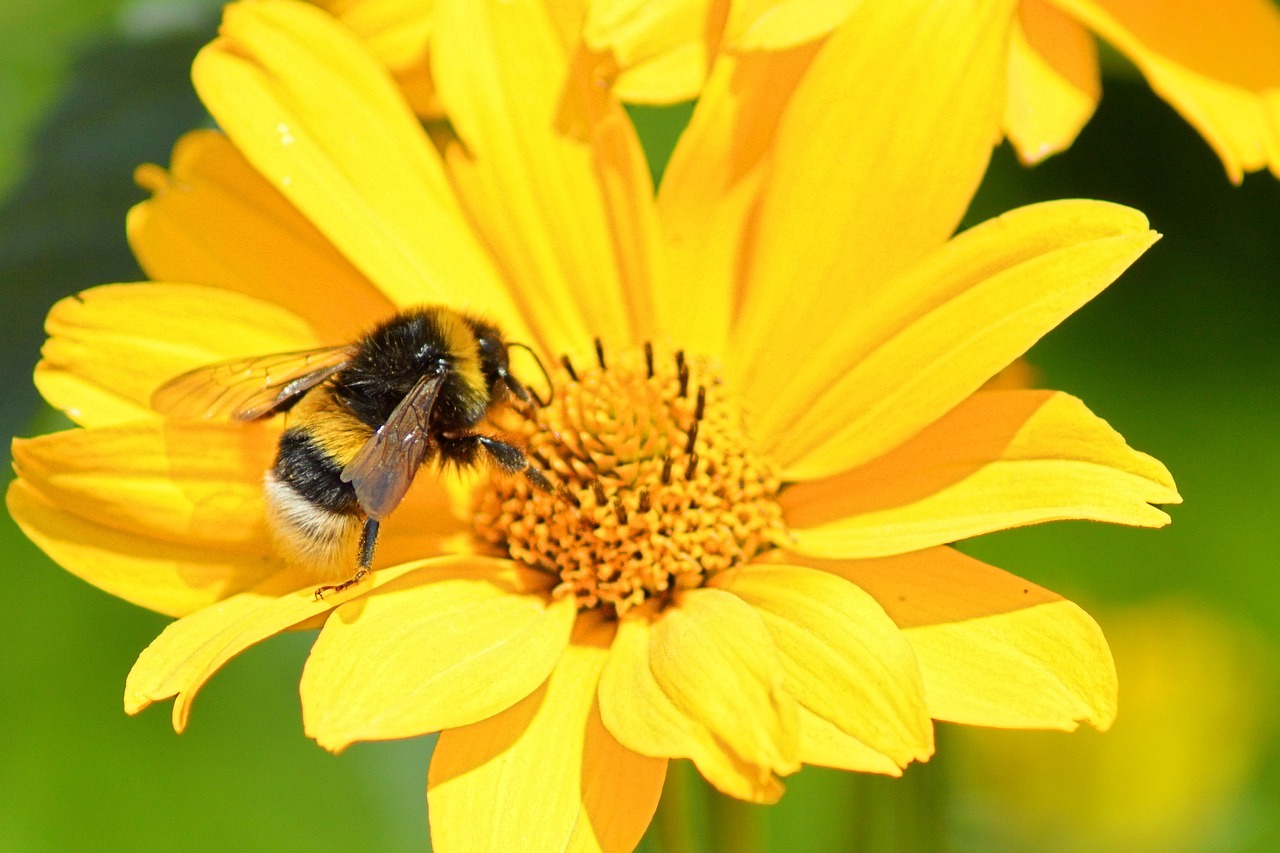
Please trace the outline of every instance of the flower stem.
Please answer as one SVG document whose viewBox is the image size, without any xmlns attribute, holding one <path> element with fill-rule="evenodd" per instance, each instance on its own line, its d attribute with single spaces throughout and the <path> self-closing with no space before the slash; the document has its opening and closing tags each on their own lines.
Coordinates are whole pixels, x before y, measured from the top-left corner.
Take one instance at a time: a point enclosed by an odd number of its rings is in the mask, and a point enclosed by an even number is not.
<svg viewBox="0 0 1280 853">
<path fill-rule="evenodd" d="M 696 771 L 688 761 L 673 760 L 669 762 L 661 799 L 649 835 L 659 853 L 701 853 L 710 849 L 705 842 L 705 830 L 707 814 L 707 798 Z"/>
</svg>

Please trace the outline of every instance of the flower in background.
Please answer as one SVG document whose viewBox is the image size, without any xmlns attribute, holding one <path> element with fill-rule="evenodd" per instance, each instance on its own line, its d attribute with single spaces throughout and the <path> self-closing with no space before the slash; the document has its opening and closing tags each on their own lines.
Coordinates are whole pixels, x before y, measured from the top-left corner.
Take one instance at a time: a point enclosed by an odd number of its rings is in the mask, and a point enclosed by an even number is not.
<svg viewBox="0 0 1280 853">
<path fill-rule="evenodd" d="M 322 627 L 301 679 L 306 732 L 327 748 L 440 731 L 428 778 L 432 837 L 439 849 L 630 848 L 654 811 L 669 758 L 689 758 L 722 792 L 769 803 L 803 762 L 890 775 L 933 752 L 932 719 L 1001 727 L 1109 727 L 1115 714 L 1115 669 L 1098 625 L 1069 600 L 952 550 L 947 543 L 998 529 L 1071 517 L 1158 528 L 1178 496 L 1169 474 L 1068 394 L 983 387 L 984 383 L 1132 264 L 1157 238 L 1136 210 L 1079 199 L 1024 207 L 951 237 L 985 169 L 1001 108 L 987 95 L 1003 76 L 1008 18 L 999 2 L 865 4 L 828 38 L 790 51 L 721 55 L 655 197 L 635 132 L 591 54 L 563 37 L 579 31 L 533 0 L 485 4 L 444 0 L 433 11 L 431 70 L 453 134 L 429 139 L 383 67 L 330 15 L 292 0 L 261 0 L 227 7 L 220 38 L 198 56 L 193 79 L 224 134 L 198 131 L 179 142 L 170 168 L 138 171 L 154 197 L 130 213 L 129 236 L 153 283 L 99 287 L 55 305 L 36 384 L 81 427 L 16 444 L 9 508 L 26 533 L 72 572 L 118 596 L 179 618 L 142 654 L 125 687 L 129 712 L 174 696 L 174 726 L 184 728 L 196 691 L 226 660 L 288 628 Z M 551 364 L 555 401 L 501 422 L 560 489 L 554 497 L 500 475 L 468 480 L 424 475 L 385 526 L 373 577 L 317 601 L 315 577 L 274 552 L 261 495 L 284 418 L 246 425 L 165 419 L 148 406 L 153 390 L 182 371 L 227 359 L 348 342 L 397 308 L 436 302 L 484 313 Z"/>
<path fill-rule="evenodd" d="M 1069 147 L 1096 107 L 1102 92 L 1095 36 L 1100 38 L 1133 62 L 1157 92 L 1200 132 L 1222 161 L 1231 180 L 1239 183 L 1244 173 L 1268 168 L 1280 177 L 1280 11 L 1271 0 L 1020 0 L 1004 5 L 1013 21 L 1007 52 L 1007 79 L 993 82 L 989 96 L 1004 103 L 1003 131 L 1024 162 L 1032 164 Z M 603 0 L 591 4 L 584 35 L 591 48 L 612 54 L 619 66 L 615 84 L 623 99 L 647 103 L 669 103 L 697 97 L 716 49 L 740 52 L 788 50 L 825 36 L 857 10 L 854 0 L 802 0 L 746 4 L 691 0 L 640 3 L 635 0 Z"/>
<path fill-rule="evenodd" d="M 1254 630 L 1200 605 L 1177 601 L 1161 601 L 1109 614 L 1106 622 L 1122 680 L 1123 715 L 1108 736 L 1065 739 L 1046 733 L 1001 733 L 971 729 L 959 730 L 947 745 L 959 751 L 957 790 L 964 790 L 973 815 L 999 815 L 999 821 L 980 828 L 990 846 L 1030 846 L 1040 850 L 1182 851 L 1248 847 L 1249 826 L 1260 824 L 1260 812 L 1270 809 L 1270 803 L 1250 803 L 1239 796 L 1258 767 L 1266 742 L 1275 736 L 1276 650 Z"/>
</svg>

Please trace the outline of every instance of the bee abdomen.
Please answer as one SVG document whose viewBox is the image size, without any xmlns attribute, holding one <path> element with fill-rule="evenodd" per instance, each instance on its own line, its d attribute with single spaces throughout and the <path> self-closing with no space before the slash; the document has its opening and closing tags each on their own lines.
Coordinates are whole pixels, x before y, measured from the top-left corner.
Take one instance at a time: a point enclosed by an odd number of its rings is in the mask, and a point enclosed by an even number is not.
<svg viewBox="0 0 1280 853">
<path fill-rule="evenodd" d="M 282 483 L 287 485 L 302 499 L 316 508 L 344 515 L 359 515 L 361 511 L 353 486 L 341 480 L 341 465 L 331 457 L 309 432 L 290 428 L 282 435 L 273 471 L 276 478 Z"/>
<path fill-rule="evenodd" d="M 307 432 L 300 430 L 287 430 L 282 437 L 273 470 L 266 475 L 264 486 L 269 519 L 278 548 L 287 559 L 312 568 L 319 579 L 347 573 L 354 555 L 354 541 L 363 522 L 363 514 L 351 485 L 340 480 L 341 468 Z"/>
</svg>

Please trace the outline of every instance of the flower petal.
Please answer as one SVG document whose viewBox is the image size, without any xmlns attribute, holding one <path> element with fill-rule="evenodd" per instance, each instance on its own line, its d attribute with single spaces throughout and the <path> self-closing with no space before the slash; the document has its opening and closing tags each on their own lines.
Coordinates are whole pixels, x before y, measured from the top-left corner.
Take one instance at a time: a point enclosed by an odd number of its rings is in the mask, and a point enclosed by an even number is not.
<svg viewBox="0 0 1280 853">
<path fill-rule="evenodd" d="M 346 602 L 369 593 L 403 575 L 431 563 L 426 561 L 379 571 L 352 587 L 317 599 L 315 582 L 287 573 L 271 577 L 252 590 L 234 595 L 170 624 L 140 656 L 126 680 L 125 713 L 136 714 L 155 702 L 174 696 L 173 726 L 180 733 L 186 726 L 195 696 L 204 683 L 228 660 L 262 640 L 321 615 Z"/>
<path fill-rule="evenodd" d="M 227 6 L 220 37 L 200 52 L 193 66 L 193 79 L 204 103 L 246 158 L 358 268 L 398 306 L 434 301 L 481 311 L 509 330 L 522 332 L 521 319 L 484 250 L 464 220 L 435 151 L 385 69 L 378 66 L 349 30 L 315 7 L 290 0 L 265 0 Z"/>
<path fill-rule="evenodd" d="M 549 602 L 547 576 L 485 557 L 421 569 L 337 610 L 328 620 L 309 657 L 300 682 L 306 734 L 334 753 L 357 741 L 408 737 L 477 722 L 509 708 L 542 685 L 567 645 L 577 610 L 572 596 Z"/>
<path fill-rule="evenodd" d="M 755 255 L 746 261 L 747 283 L 730 361 L 737 387 L 752 386 L 752 403 L 765 400 L 792 380 L 797 353 L 806 353 L 878 297 L 890 277 L 945 241 L 958 224 L 982 176 L 997 136 L 1004 97 L 1007 32 L 1012 15 L 1011 0 L 902 0 L 892 3 L 861 3 L 824 44 L 788 104 L 777 131 L 773 167 L 758 216 Z"/>
<path fill-rule="evenodd" d="M 753 225 L 769 163 L 774 128 L 796 84 L 816 55 L 816 47 L 808 46 L 789 51 L 719 56 L 685 130 L 679 137 L 658 192 L 658 206 L 668 249 L 669 275 L 656 283 L 655 306 L 658 327 L 670 339 L 704 354 L 724 355 L 739 289 L 742 267 L 754 241 Z"/>
<path fill-rule="evenodd" d="M 911 648 L 877 602 L 857 587 L 833 575 L 801 566 L 750 566 L 716 575 L 710 586 L 727 591 L 751 605 L 762 618 L 780 654 L 786 674 L 785 688 L 801 705 L 902 766 L 926 758 L 933 753 L 932 726 L 925 707 L 922 682 Z"/>
<path fill-rule="evenodd" d="M 725 34 L 725 40 L 730 50 L 742 51 L 786 49 L 827 34 L 848 19 L 858 4 L 858 0 L 755 0 L 734 3 Z"/>
<path fill-rule="evenodd" d="M 601 723 L 595 689 L 607 654 L 607 631 L 595 626 L 581 627 L 544 685 L 510 709 L 489 719 L 441 733 L 433 754 L 428 777 L 428 796 L 433 847 L 438 850 L 572 850 L 629 851 L 638 843 L 654 813 L 665 775 L 666 761 L 639 756 L 617 743 Z"/>
<path fill-rule="evenodd" d="M 154 416 L 149 405 L 151 394 L 164 382 L 188 370 L 232 358 L 308 349 L 321 345 L 311 328 L 295 315 L 277 305 L 231 291 L 191 285 L 141 283 L 99 286 L 55 303 L 45 323 L 48 335 L 34 379 L 44 399 L 84 426 L 105 426 Z"/>
<path fill-rule="evenodd" d="M 1144 0 L 1054 0 L 1055 5 L 1097 33 L 1136 64 L 1156 91 L 1205 137 L 1223 162 L 1230 179 L 1239 184 L 1242 173 L 1267 168 L 1280 177 L 1280 12 L 1270 0 L 1217 0 L 1210 2 L 1149 3 Z"/>
<path fill-rule="evenodd" d="M 135 603 L 173 615 L 187 614 L 258 583 L 266 576 L 287 570 L 277 555 L 266 525 L 262 477 L 272 466 L 281 424 L 228 424 L 147 420 L 121 426 L 71 430 L 13 443 L 14 460 L 19 476 L 9 495 L 13 517 L 59 564 L 91 583 Z M 438 477 L 423 475 L 384 525 L 375 566 L 381 567 L 446 549 L 463 526 L 450 512 L 450 499 Z"/>
<path fill-rule="evenodd" d="M 76 429 L 13 443 L 13 455 L 19 478 L 11 485 L 8 497 L 10 513 L 30 538 L 64 568 L 94 585 L 133 603 L 171 615 L 187 614 L 258 583 L 265 577 L 285 569 L 273 555 L 263 518 L 261 477 L 273 454 L 279 430 L 269 426 L 237 427 L 212 424 L 168 425 L 153 419 L 126 426 L 88 430 Z"/>
<path fill-rule="evenodd" d="M 881 559 L 848 561 L 787 560 L 834 572 L 868 591 L 903 630 L 920 663 L 930 715 L 936 719 L 974 725 L 1072 730 L 1083 720 L 1104 731 L 1115 719 L 1117 682 L 1111 653 L 1098 625 L 1075 604 L 1029 582 L 946 547 Z"/>
<path fill-rule="evenodd" d="M 1153 505 L 1181 502 L 1168 470 L 1155 459 L 1129 448 L 1122 437 L 1071 395 L 1048 391 L 982 391 L 888 454 L 841 475 L 788 487 L 781 500 L 794 548 L 804 554 L 830 558 L 874 557 L 919 550 L 1002 529 L 1054 520 L 1078 518 L 1149 527 L 1164 526 L 1170 518 Z"/>
<path fill-rule="evenodd" d="M 1075 310 L 1097 294 L 1158 239 L 1141 213 L 1118 205 L 1074 200 L 1031 205 L 982 224 L 960 235 L 894 280 L 892 286 L 849 318 L 799 364 L 792 358 L 789 385 L 758 419 L 762 442 L 786 467 L 786 476 L 797 481 L 828 476 L 866 462 L 893 448 L 953 408 Z"/>
<path fill-rule="evenodd" d="M 895 760 L 872 749 L 855 738 L 837 728 L 835 724 L 800 705 L 798 709 L 799 721 L 799 757 L 804 764 L 837 768 L 857 772 L 874 773 L 898 777 L 902 775 L 902 769 Z"/>
<path fill-rule="evenodd" d="M 312 0 L 316 5 L 326 9 L 354 31 L 377 57 L 391 69 L 398 71 L 411 66 L 425 55 L 431 35 L 433 6 L 432 0 Z"/>
<path fill-rule="evenodd" d="M 1033 164 L 1069 147 L 1093 113 L 1102 92 L 1095 40 L 1085 29 L 1044 0 L 1020 0 L 1010 44 L 1008 97 L 1005 108 L 1004 125 L 1005 134 L 1024 163 Z"/>
<path fill-rule="evenodd" d="M 610 54 L 620 69 L 612 89 L 624 100 L 633 103 L 667 104 L 696 98 L 709 68 L 708 40 L 718 35 L 711 19 L 715 5 L 709 0 L 595 0 L 589 4 L 583 28 L 583 41 L 593 51 Z"/>
<path fill-rule="evenodd" d="M 247 589 L 268 575 L 284 570 L 284 564 L 266 555 L 250 556 L 223 548 L 168 542 L 127 532 L 70 514 L 21 478 L 10 483 L 6 497 L 7 510 L 23 532 L 59 565 L 104 591 L 135 604 L 170 616 L 181 616 L 199 610 L 239 590 Z"/>
<path fill-rule="evenodd" d="M 648 295 L 659 248 L 649 172 L 632 125 L 617 100 L 594 80 L 590 56 L 573 57 L 560 37 L 545 5 L 535 0 L 477 4 L 469 0 L 439 0 L 431 65 L 440 97 L 462 142 L 448 146 L 445 159 L 474 223 L 513 281 L 520 282 L 517 298 L 549 352 L 582 349 L 597 335 L 607 342 L 630 343 L 648 334 L 652 316 Z"/>
<path fill-rule="evenodd" d="M 13 442 L 15 466 L 24 482 L 52 505 L 88 522 L 178 545 L 223 549 L 256 560 L 270 551 L 263 510 L 262 472 L 270 468 L 281 429 L 275 424 L 164 423 L 154 419 L 111 428 L 75 429 Z"/>
<path fill-rule="evenodd" d="M 626 747 L 647 755 L 691 758 L 709 781 L 726 794 L 756 802 L 775 802 L 783 790 L 773 774 L 787 775 L 797 769 L 796 703 L 782 688 L 783 665 L 762 621 L 746 604 L 721 590 L 703 589 L 684 592 L 678 605 L 667 609 L 651 624 L 641 614 L 623 618 L 601 681 L 601 714 L 606 726 Z"/>
<path fill-rule="evenodd" d="M 186 134 L 175 146 L 169 172 L 155 166 L 139 167 L 138 180 L 154 194 L 129 212 L 127 227 L 130 243 L 143 269 L 154 280 L 218 286 L 284 306 L 311 325 L 318 337 L 333 344 L 353 339 L 363 327 L 384 318 L 395 309 L 279 192 L 260 176 L 221 133 L 203 130 Z"/>
</svg>

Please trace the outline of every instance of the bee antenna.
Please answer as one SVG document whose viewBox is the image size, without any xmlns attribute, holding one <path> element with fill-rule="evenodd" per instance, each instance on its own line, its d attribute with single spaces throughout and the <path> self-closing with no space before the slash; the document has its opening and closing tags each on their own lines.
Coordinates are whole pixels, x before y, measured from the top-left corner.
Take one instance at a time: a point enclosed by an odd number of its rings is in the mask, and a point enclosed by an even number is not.
<svg viewBox="0 0 1280 853">
<path fill-rule="evenodd" d="M 514 347 L 522 348 L 530 354 L 542 373 L 546 382 L 548 390 L 548 395 L 545 401 L 532 388 L 527 390 L 539 407 L 546 407 L 554 398 L 554 386 L 548 372 L 537 353 L 529 345 L 519 342 L 507 342 L 505 345 L 507 349 Z"/>
</svg>

